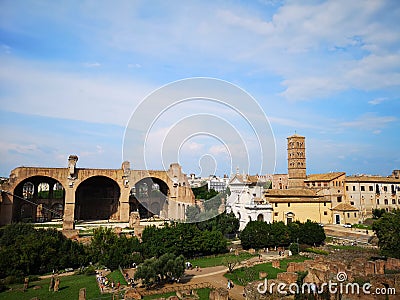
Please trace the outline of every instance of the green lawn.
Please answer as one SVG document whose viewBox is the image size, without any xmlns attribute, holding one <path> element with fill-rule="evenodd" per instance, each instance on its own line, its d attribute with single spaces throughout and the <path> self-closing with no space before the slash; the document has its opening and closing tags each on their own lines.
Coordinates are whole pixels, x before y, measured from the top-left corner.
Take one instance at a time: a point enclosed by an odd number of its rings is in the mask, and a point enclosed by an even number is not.
<svg viewBox="0 0 400 300">
<path fill-rule="evenodd" d="M 352 227 L 355 228 L 368 230 L 372 230 L 372 226 L 363 224 L 353 224 Z"/>
<path fill-rule="evenodd" d="M 125 279 L 124 277 L 119 270 L 114 270 L 114 271 L 107 275 L 107 278 L 110 280 L 112 280 L 117 284 L 119 281 L 121 285 L 125 285 L 127 284 Z"/>
<path fill-rule="evenodd" d="M 198 266 L 202 268 L 218 266 L 224 265 L 222 264 L 224 257 L 235 257 L 235 255 L 233 254 L 223 254 L 225 255 L 220 255 L 214 256 L 195 258 L 197 259 L 187 260 L 192 263 L 193 267 Z M 253 255 L 246 252 L 242 252 L 238 257 L 242 260 L 246 260 L 257 255 Z"/>
<path fill-rule="evenodd" d="M 256 265 L 252 267 L 244 267 L 236 269 L 231 273 L 226 273 L 224 276 L 228 279 L 233 280 L 234 284 L 241 285 L 245 285 L 250 282 L 254 281 L 259 280 L 259 272 L 266 272 L 268 275 L 268 279 L 276 279 L 278 273 L 284 272 L 287 270 L 287 266 L 289 262 L 301 262 L 307 259 L 306 257 L 298 256 L 294 256 L 294 257 L 280 260 L 280 268 L 273 268 L 271 262 Z"/>
<path fill-rule="evenodd" d="M 80 288 L 86 287 L 86 291 L 87 299 L 96 298 L 101 296 L 97 285 L 95 276 L 79 275 L 74 275 L 72 276 L 60 277 L 60 290 L 57 292 L 49 292 L 48 290 L 50 279 L 46 279 L 30 283 L 27 292 L 22 292 L 23 284 L 19 284 L 9 285 L 14 291 L 7 291 L 0 293 L 0 299 L 17 300 L 32 299 L 33 297 L 37 297 L 41 300 L 74 299 L 78 298 Z M 33 289 L 34 286 L 39 286 L 42 288 L 35 290 Z"/>
<path fill-rule="evenodd" d="M 209 299 L 210 289 L 208 288 L 204 288 L 202 289 L 198 289 L 197 291 L 199 298 L 199 300 L 207 300 Z M 171 292 L 171 293 L 160 294 L 156 295 L 148 296 L 143 297 L 143 300 L 157 299 L 162 298 L 167 298 L 171 296 L 175 296 L 176 294 L 175 292 Z"/>
</svg>

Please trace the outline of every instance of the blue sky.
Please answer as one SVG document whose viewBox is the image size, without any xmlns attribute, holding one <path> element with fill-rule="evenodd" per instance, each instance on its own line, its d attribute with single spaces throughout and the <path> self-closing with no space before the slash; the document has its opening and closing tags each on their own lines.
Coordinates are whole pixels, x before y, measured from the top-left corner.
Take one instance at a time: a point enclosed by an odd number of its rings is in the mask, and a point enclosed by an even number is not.
<svg viewBox="0 0 400 300">
<path fill-rule="evenodd" d="M 78 167 L 119 168 L 123 159 L 122 153 L 125 129 L 132 115 L 143 99 L 155 90 L 171 82 L 192 77 L 211 77 L 233 83 L 254 97 L 268 118 L 276 143 L 270 149 L 275 155 L 264 154 L 260 157 L 253 144 L 245 140 L 247 154 L 253 161 L 277 159 L 268 172 L 286 173 L 286 137 L 296 132 L 306 137 L 308 173 L 344 171 L 351 175 L 359 173 L 389 175 L 393 169 L 400 169 L 400 103 L 400 5 L 398 1 L 281 1 L 277 0 L 243 1 L 12 1 L 2 0 L 0 6 L 0 176 L 8 176 L 11 170 L 19 165 L 59 167 L 67 166 L 68 154 L 78 154 Z M 181 163 L 185 172 L 205 175 L 215 169 L 218 175 L 231 172 L 238 167 L 256 173 L 258 169 L 236 160 L 232 166 L 230 156 L 236 145 L 206 135 L 189 137 L 181 146 L 176 160 Z M 176 114 L 169 114 L 152 133 L 151 150 L 162 150 L 162 135 L 174 124 L 201 111 L 197 103 L 176 108 Z M 150 151 L 147 155 L 150 168 L 163 168 L 156 156 Z M 232 118 L 231 125 L 239 132 L 247 132 L 242 121 Z M 209 107 L 223 121 L 229 116 L 219 108 Z M 134 155 L 131 160 L 132 168 L 137 166 Z"/>
</svg>

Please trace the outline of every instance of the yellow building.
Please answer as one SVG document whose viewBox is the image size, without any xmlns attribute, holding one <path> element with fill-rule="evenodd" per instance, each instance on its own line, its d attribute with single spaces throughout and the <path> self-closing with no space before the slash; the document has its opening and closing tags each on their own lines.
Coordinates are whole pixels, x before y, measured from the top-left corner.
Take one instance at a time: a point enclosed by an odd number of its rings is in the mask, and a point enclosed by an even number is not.
<svg viewBox="0 0 400 300">
<path fill-rule="evenodd" d="M 354 224 L 358 223 L 360 218 L 360 214 L 359 209 L 348 203 L 341 203 L 332 208 L 333 220 L 334 224 Z"/>
<path fill-rule="evenodd" d="M 331 206 L 331 202 L 323 197 L 318 195 L 315 191 L 306 189 L 271 190 L 273 189 L 264 191 L 264 200 L 268 203 L 272 205 L 273 211 L 272 216 L 274 221 L 282 221 L 286 224 L 295 221 L 306 222 L 308 219 L 320 223 L 332 223 Z"/>
</svg>

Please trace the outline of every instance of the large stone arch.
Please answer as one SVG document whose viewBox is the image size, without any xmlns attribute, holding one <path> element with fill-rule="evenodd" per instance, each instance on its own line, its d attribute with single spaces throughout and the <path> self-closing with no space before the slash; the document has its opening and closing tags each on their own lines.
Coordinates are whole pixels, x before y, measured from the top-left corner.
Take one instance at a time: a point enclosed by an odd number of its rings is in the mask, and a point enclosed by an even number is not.
<svg viewBox="0 0 400 300">
<path fill-rule="evenodd" d="M 39 222 L 48 221 L 52 219 L 61 219 L 63 215 L 65 203 L 65 189 L 58 179 L 48 176 L 39 175 L 35 175 L 19 179 L 12 192 L 13 196 L 12 199 L 13 204 L 12 209 L 12 222 L 26 221 Z M 53 211 L 52 208 L 57 205 L 57 211 Z"/>
<path fill-rule="evenodd" d="M 140 217 L 143 218 L 147 218 L 156 215 L 163 217 L 167 216 L 168 208 L 168 198 L 170 194 L 170 188 L 168 184 L 163 180 L 157 177 L 144 177 L 136 182 L 131 190 L 130 197 L 130 211 L 139 211 Z"/>
<path fill-rule="evenodd" d="M 118 182 L 107 176 L 101 175 L 94 175 L 96 176 L 91 176 L 80 182 L 76 188 L 75 197 L 75 210 L 74 214 L 75 220 L 100 220 L 104 219 L 109 220 L 118 212 L 120 194 L 122 193 Z"/>
</svg>

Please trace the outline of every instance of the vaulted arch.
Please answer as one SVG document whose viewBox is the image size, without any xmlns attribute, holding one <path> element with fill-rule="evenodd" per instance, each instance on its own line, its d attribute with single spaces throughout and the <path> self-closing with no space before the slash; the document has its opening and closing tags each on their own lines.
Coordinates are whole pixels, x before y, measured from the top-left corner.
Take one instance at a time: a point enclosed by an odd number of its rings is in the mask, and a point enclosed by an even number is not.
<svg viewBox="0 0 400 300">
<path fill-rule="evenodd" d="M 138 210 L 141 218 L 147 218 L 156 215 L 160 216 L 166 205 L 168 205 L 168 199 L 170 191 L 167 183 L 160 179 L 155 177 L 147 177 L 138 181 L 135 186 L 131 191 L 130 196 L 130 211 Z"/>
<path fill-rule="evenodd" d="M 65 202 L 65 191 L 63 186 L 57 179 L 47 176 L 34 176 L 28 177 L 18 183 L 13 192 L 13 206 L 12 221 L 17 222 L 21 221 L 28 222 L 40 222 L 49 221 L 52 219 L 61 219 L 63 216 L 63 210 Z M 53 211 L 54 204 L 58 207 L 57 211 Z"/>
<path fill-rule="evenodd" d="M 105 176 L 92 176 L 79 184 L 75 194 L 75 220 L 108 220 L 112 215 L 118 211 L 120 192 L 119 184 L 113 180 Z"/>
</svg>

